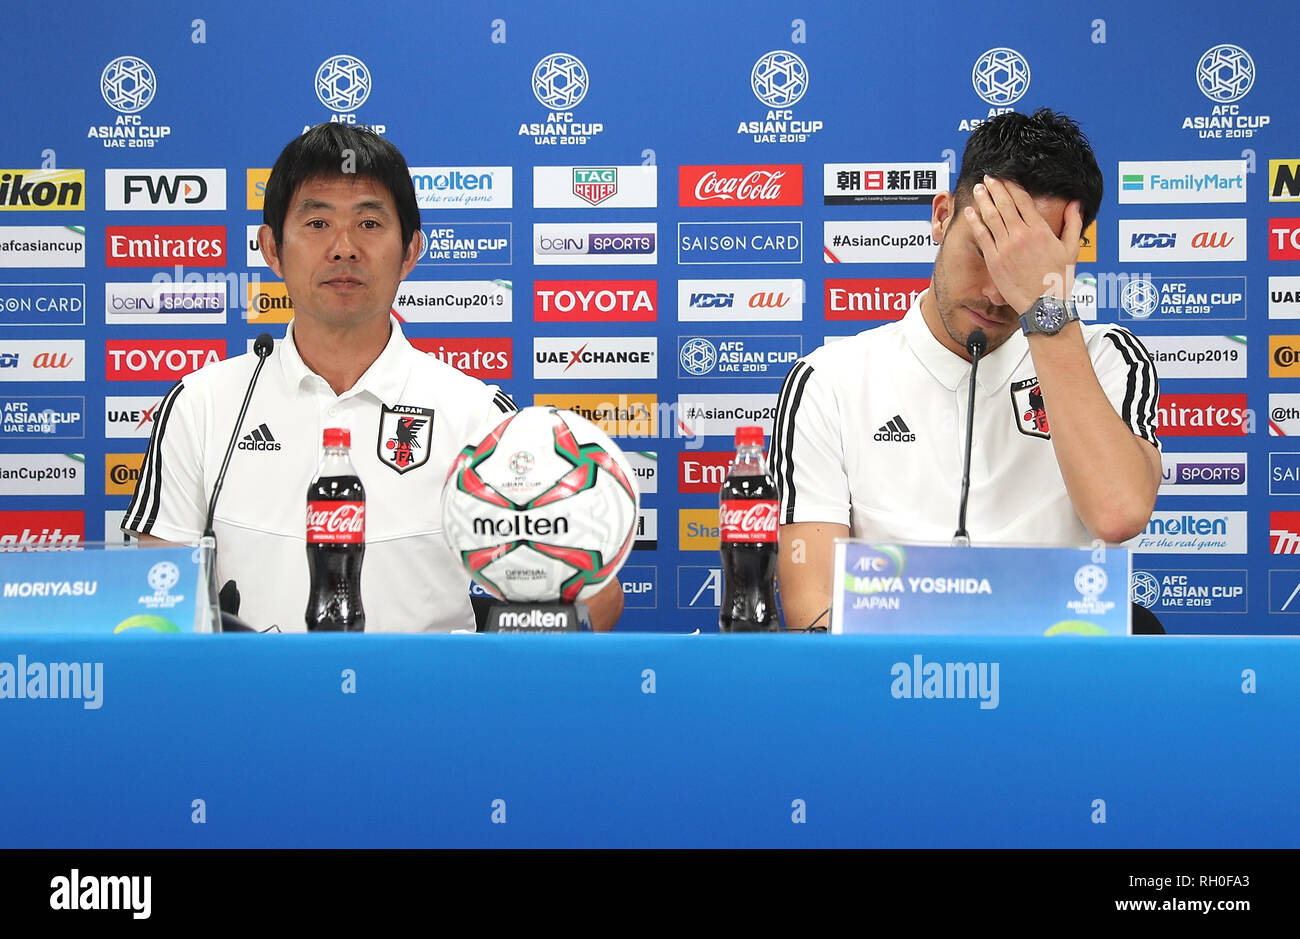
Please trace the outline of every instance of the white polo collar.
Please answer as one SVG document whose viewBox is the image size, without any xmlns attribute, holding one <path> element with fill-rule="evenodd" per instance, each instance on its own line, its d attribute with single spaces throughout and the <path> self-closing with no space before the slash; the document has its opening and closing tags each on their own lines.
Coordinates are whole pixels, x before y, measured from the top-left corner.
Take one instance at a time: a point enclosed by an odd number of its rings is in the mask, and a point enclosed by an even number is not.
<svg viewBox="0 0 1300 939">
<path fill-rule="evenodd" d="M 367 392 L 381 402 L 393 403 L 405 387 L 407 374 L 402 361 L 408 344 L 397 319 L 390 313 L 390 335 L 388 341 L 378 357 L 352 387 L 338 396 L 342 399 Z M 277 355 L 286 381 L 290 387 L 300 388 L 307 382 L 324 384 L 324 380 L 307 366 L 300 356 L 293 337 L 294 325 L 292 320 L 286 329 L 285 337 L 277 345 Z"/>
<path fill-rule="evenodd" d="M 918 295 L 905 315 L 902 324 L 904 338 L 917 359 L 943 387 L 953 392 L 965 385 L 970 369 L 970 362 L 945 347 L 932 333 L 921 310 L 921 302 L 929 289 Z M 1029 352 L 1027 338 L 1017 329 L 1001 346 L 981 358 L 976 383 L 985 398 L 1002 392 L 1010 378 Z"/>
</svg>

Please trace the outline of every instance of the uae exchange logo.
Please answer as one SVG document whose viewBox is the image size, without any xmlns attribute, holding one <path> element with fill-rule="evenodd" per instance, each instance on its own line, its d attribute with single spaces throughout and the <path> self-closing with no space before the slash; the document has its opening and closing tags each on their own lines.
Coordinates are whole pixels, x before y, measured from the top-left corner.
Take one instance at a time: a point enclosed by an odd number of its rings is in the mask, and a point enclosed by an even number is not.
<svg viewBox="0 0 1300 939">
<path fill-rule="evenodd" d="M 1148 280 L 1138 279 L 1127 282 L 1121 291 L 1120 302 L 1122 307 L 1130 316 L 1140 319 L 1148 318 L 1157 310 L 1159 302 L 1159 296 L 1155 288 Z"/>
<path fill-rule="evenodd" d="M 692 375 L 700 376 L 707 374 L 714 369 L 717 363 L 717 351 L 714 345 L 706 339 L 699 337 L 693 337 L 683 344 L 679 356 L 680 362 L 684 370 Z"/>
<path fill-rule="evenodd" d="M 979 97 L 990 105 L 1001 106 L 1009 105 L 1021 99 L 1027 91 L 1030 83 L 1030 68 L 1026 58 L 1012 48 L 997 47 L 984 52 L 975 62 L 972 73 L 972 83 Z"/>
<path fill-rule="evenodd" d="M 568 53 L 552 53 L 538 62 L 532 74 L 532 87 L 534 95 L 543 106 L 553 111 L 567 111 L 579 104 L 584 98 L 589 86 L 589 73 L 580 59 Z"/>
<path fill-rule="evenodd" d="M 344 113 L 354 111 L 366 101 L 371 90 L 371 75 L 366 65 L 361 60 L 349 55 L 336 55 L 325 60 L 320 66 L 315 76 L 315 88 L 319 101 L 333 112 Z"/>
<path fill-rule="evenodd" d="M 1249 54 L 1241 47 L 1231 44 L 1222 44 L 1211 48 L 1204 53 L 1197 64 L 1196 76 L 1199 89 L 1210 100 L 1221 103 L 1237 102 L 1249 92 L 1255 79 L 1255 66 Z"/>
<path fill-rule="evenodd" d="M 121 56 L 108 63 L 101 76 L 101 93 L 106 103 L 120 113 L 131 114 L 144 110 L 154 98 L 157 88 L 156 76 L 149 64 L 142 59 L 134 56 Z"/>
<path fill-rule="evenodd" d="M 803 97 L 809 85 L 809 75 L 806 63 L 797 55 L 789 51 L 775 50 L 762 56 L 756 61 L 751 73 L 751 86 L 756 97 L 769 108 L 782 109 L 791 107 Z"/>
</svg>

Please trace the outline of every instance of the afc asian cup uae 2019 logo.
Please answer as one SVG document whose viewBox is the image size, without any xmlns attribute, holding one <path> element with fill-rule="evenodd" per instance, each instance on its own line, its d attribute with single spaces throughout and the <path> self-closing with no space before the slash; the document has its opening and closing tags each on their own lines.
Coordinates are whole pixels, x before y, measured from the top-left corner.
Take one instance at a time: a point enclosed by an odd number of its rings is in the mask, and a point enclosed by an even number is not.
<svg viewBox="0 0 1300 939">
<path fill-rule="evenodd" d="M 1159 294 L 1150 281 L 1143 279 L 1135 279 L 1126 283 L 1121 292 L 1120 303 L 1123 310 L 1135 319 L 1146 319 L 1156 312 L 1159 306 Z"/>
<path fill-rule="evenodd" d="M 372 84 L 371 74 L 363 61 L 351 55 L 335 55 L 325 60 L 318 69 L 314 80 L 317 97 L 325 107 L 337 113 L 347 113 L 360 108 L 368 98 Z"/>
<path fill-rule="evenodd" d="M 116 111 L 125 114 L 132 114 L 144 110 L 154 98 L 157 88 L 157 80 L 154 71 L 146 61 L 136 56 L 121 56 L 110 61 L 101 74 L 100 89 L 105 102 Z"/>
<path fill-rule="evenodd" d="M 1020 100 L 1028 90 L 1031 76 L 1029 64 L 1025 57 L 1015 50 L 1007 47 L 997 47 L 988 50 L 977 58 L 972 71 L 972 83 L 977 94 L 988 104 L 996 106 L 1008 106 Z"/>
<path fill-rule="evenodd" d="M 682 368 L 691 375 L 700 376 L 707 374 L 716 367 L 718 356 L 716 347 L 706 339 L 699 337 L 693 337 L 685 342 L 680 350 L 679 357 Z"/>
<path fill-rule="evenodd" d="M 797 54 L 783 50 L 774 50 L 763 55 L 755 62 L 751 74 L 751 87 L 758 100 L 770 108 L 779 109 L 790 108 L 804 97 L 809 85 L 809 74 L 807 66 Z"/>
<path fill-rule="evenodd" d="M 1250 55 L 1242 48 L 1233 44 L 1221 44 L 1208 49 L 1199 59 L 1196 69 L 1196 79 L 1199 90 L 1209 99 L 1217 103 L 1232 103 L 1241 99 L 1250 91 L 1255 79 L 1255 65 Z"/>
<path fill-rule="evenodd" d="M 1135 571 L 1132 576 L 1130 594 L 1131 600 L 1145 608 L 1149 609 L 1158 603 L 1160 596 L 1160 586 L 1155 576 L 1145 571 Z"/>
<path fill-rule="evenodd" d="M 578 105 L 584 98 L 588 90 L 590 78 L 588 70 L 582 61 L 572 54 L 564 53 L 552 53 L 539 61 L 532 73 L 532 90 L 539 103 L 553 111 L 567 111 Z"/>
</svg>

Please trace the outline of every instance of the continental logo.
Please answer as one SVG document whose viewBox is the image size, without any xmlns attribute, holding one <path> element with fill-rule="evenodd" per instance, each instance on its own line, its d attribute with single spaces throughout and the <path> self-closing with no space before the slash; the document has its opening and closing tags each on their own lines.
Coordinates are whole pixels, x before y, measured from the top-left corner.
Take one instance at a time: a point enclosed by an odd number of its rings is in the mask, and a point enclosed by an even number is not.
<svg viewBox="0 0 1300 939">
<path fill-rule="evenodd" d="M 246 208 L 251 211 L 262 211 L 264 207 L 264 201 L 266 186 L 271 172 L 270 168 L 248 168 L 246 172 Z"/>
<path fill-rule="evenodd" d="M 105 495 L 132 495 L 135 490 L 145 454 L 118 454 L 110 453 L 105 455 Z"/>
<path fill-rule="evenodd" d="M 1269 202 L 1293 202 L 1300 201 L 1300 160 L 1270 159 L 1269 164 Z"/>
<path fill-rule="evenodd" d="M 294 308 L 284 283 L 262 281 L 248 283 L 248 289 L 246 315 L 248 324 L 288 323 L 293 319 Z"/>
<path fill-rule="evenodd" d="M 1269 353 L 1270 357 L 1269 372 L 1270 377 L 1279 378 L 1300 378 L 1300 335 L 1270 335 L 1269 340 Z"/>
<path fill-rule="evenodd" d="M 1095 219 L 1081 234 L 1078 262 L 1097 262 L 1097 223 Z"/>
<path fill-rule="evenodd" d="M 710 551 L 717 552 L 719 548 L 719 513 L 716 509 L 689 509 L 679 510 L 679 549 L 684 551 L 691 550 Z"/>
<path fill-rule="evenodd" d="M 27 169 L 0 169 L 0 211 L 85 211 L 85 169 L 53 169 L 49 170 Z"/>
<path fill-rule="evenodd" d="M 614 437 L 657 437 L 658 421 L 658 405 L 657 394 L 593 394 L 535 394 L 533 405 L 549 406 L 572 411 L 591 422 L 607 434 Z"/>
</svg>

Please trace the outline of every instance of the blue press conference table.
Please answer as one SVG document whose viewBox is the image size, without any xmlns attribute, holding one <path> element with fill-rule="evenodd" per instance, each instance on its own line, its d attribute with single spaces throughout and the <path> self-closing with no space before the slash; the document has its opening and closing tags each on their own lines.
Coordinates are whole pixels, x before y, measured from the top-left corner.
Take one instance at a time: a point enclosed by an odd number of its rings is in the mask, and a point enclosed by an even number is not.
<svg viewBox="0 0 1300 939">
<path fill-rule="evenodd" d="M 1300 641 L 1274 638 L 983 639 L 942 637 L 552 635 L 550 636 L 212 636 L 83 638 L 11 635 L 0 637 L 0 663 L 102 662 L 99 708 L 82 701 L 0 697 L 0 847 L 646 846 L 879 847 L 1300 847 Z M 925 697 L 925 685 L 904 680 L 918 657 L 927 663 L 984 663 L 987 693 L 997 664 L 997 697 Z"/>
</svg>

